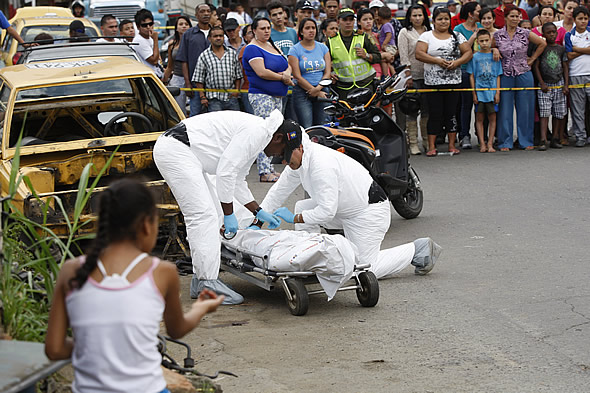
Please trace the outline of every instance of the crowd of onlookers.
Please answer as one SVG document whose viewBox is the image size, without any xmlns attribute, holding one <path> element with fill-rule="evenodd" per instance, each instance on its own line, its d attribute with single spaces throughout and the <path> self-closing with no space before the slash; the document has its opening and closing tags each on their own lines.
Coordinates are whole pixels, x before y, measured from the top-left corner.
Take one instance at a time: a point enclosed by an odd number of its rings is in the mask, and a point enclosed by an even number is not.
<svg viewBox="0 0 590 393">
<path fill-rule="evenodd" d="M 391 17 L 391 10 L 380 1 L 355 2 L 356 9 L 343 8 L 337 0 L 327 0 L 322 3 L 303 0 L 296 2 L 293 12 L 278 1 L 269 2 L 265 15 L 252 19 L 239 6 L 233 5 L 230 11 L 203 4 L 196 7 L 196 26 L 187 18 L 179 18 L 175 27 L 175 37 L 168 49 L 168 64 L 163 80 L 174 86 L 211 89 L 215 91 L 186 91 L 190 103 L 188 116 L 208 110 L 240 109 L 263 117 L 278 107 L 305 127 L 324 123 L 329 120 L 323 110 L 326 104 L 316 99 L 330 94 L 319 83 L 321 79 L 334 78 L 337 92 L 342 97 L 355 88 L 372 87 L 379 79 L 392 74 L 403 64 L 411 75 L 410 87 L 420 89 L 444 89 L 436 92 L 412 94 L 392 108 L 385 108 L 408 133 L 412 154 L 421 154 L 420 144 L 428 156 L 437 155 L 437 147 L 447 135 L 450 151 L 456 154 L 471 147 L 472 135 L 476 135 L 481 152 L 508 151 L 514 147 L 514 114 L 516 113 L 517 146 L 525 150 L 555 148 L 571 143 L 567 135 L 575 137 L 574 146 L 583 146 L 589 141 L 586 132 L 590 88 L 567 88 L 568 85 L 582 86 L 590 81 L 590 35 L 587 4 L 580 5 L 578 1 L 524 0 L 517 6 L 508 0 L 496 5 L 493 0 L 459 3 L 449 0 L 446 7 L 434 7 L 426 0 L 410 7 L 402 21 Z M 268 158 L 261 155 L 258 162 L 261 179 L 271 181 L 277 177 Z M 182 107 L 186 108 L 185 95 L 177 97 Z M 227 89 L 240 89 L 241 93 L 223 92 Z M 573 126 L 567 130 L 568 116 Z M 515 89 L 498 91 L 498 87 Z M 417 140 L 421 132 L 422 144 Z"/>
<path fill-rule="evenodd" d="M 376 82 L 406 66 L 410 89 L 442 89 L 433 92 L 408 94 L 400 103 L 385 108 L 408 134 L 412 154 L 421 154 L 421 144 L 428 157 L 437 155 L 436 145 L 448 138 L 449 150 L 456 154 L 471 147 L 472 135 L 476 135 L 480 152 L 508 151 L 516 145 L 524 150 L 558 148 L 571 143 L 580 148 L 590 141 L 587 131 L 590 87 L 580 88 L 590 82 L 590 36 L 588 2 L 577 0 L 522 0 L 516 5 L 512 0 L 448 1 L 445 6 L 432 7 L 431 0 L 422 0 L 408 8 L 404 19 L 393 18 L 390 9 L 380 1 L 354 2 L 355 9 L 346 8 L 337 0 L 314 1 L 299 0 L 293 10 L 273 0 L 253 20 L 238 3 L 227 9 L 202 3 L 196 7 L 196 24 L 183 15 L 176 20 L 173 37 L 167 48 L 167 67 L 163 70 L 153 16 L 146 10 L 138 11 L 134 21 L 118 21 L 106 15 L 100 23 L 105 41 L 113 41 L 112 36 L 121 35 L 138 44 L 134 47 L 141 58 L 169 85 L 198 90 L 184 90 L 176 100 L 190 116 L 206 111 L 241 110 L 265 117 L 276 107 L 305 127 L 325 123 L 329 120 L 323 110 L 326 104 L 317 99 L 330 93 L 318 83 L 323 79 L 333 78 L 335 89 L 342 99 L 352 90 L 362 87 L 373 88 Z M 258 163 L 262 181 L 274 181 L 278 178 L 268 158 L 261 154 Z M 514 141 L 514 117 L 515 112 L 517 140 Z"/>
</svg>

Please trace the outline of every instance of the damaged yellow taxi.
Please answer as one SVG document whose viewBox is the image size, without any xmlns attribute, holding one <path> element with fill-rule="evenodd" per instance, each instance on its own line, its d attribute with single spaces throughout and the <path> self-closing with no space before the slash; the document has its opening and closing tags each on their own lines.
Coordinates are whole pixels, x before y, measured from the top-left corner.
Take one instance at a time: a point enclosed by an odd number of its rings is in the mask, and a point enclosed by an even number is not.
<svg viewBox="0 0 590 393">
<path fill-rule="evenodd" d="M 149 68 L 129 59 L 117 57 L 107 57 L 43 62 L 9 67 L 0 70 L 0 177 L 2 196 L 7 193 L 16 145 L 22 132 L 20 155 L 20 173 L 29 176 L 35 191 L 42 201 L 48 201 L 53 196 L 59 196 L 68 212 L 73 212 L 78 184 L 84 167 L 89 163 L 94 163 L 93 177 L 97 175 L 113 154 L 112 162 L 100 180 L 99 186 L 105 186 L 117 178 L 124 176 L 138 176 L 150 186 L 157 197 L 162 216 L 170 218 L 170 241 L 183 247 L 176 233 L 175 223 L 179 222 L 179 212 L 171 192 L 159 174 L 152 157 L 152 148 L 159 135 L 185 118 L 170 92 Z M 42 203 L 25 184 L 21 183 L 13 202 L 32 220 L 41 220 Z M 57 234 L 65 230 L 63 214 L 50 207 L 48 223 Z M 84 213 L 90 217 L 94 215 L 92 202 Z M 84 228 L 87 233 L 93 230 L 91 225 Z"/>
</svg>

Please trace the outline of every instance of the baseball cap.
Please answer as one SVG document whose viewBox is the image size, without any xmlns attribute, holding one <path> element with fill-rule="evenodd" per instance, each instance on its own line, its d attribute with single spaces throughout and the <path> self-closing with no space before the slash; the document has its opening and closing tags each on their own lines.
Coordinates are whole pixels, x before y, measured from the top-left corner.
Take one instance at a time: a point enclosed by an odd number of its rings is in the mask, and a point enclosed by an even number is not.
<svg viewBox="0 0 590 393">
<path fill-rule="evenodd" d="M 300 10 L 298 9 L 307 10 L 313 10 L 314 8 L 312 4 L 309 0 L 301 0 L 296 3 L 295 10 Z"/>
<path fill-rule="evenodd" d="M 239 25 L 238 21 L 234 18 L 227 18 L 223 24 L 223 29 L 227 31 L 228 30 L 234 30 L 239 27 Z"/>
<path fill-rule="evenodd" d="M 449 0 L 448 2 L 447 0 L 447 6 L 453 5 L 457 5 L 459 4 L 458 2 L 453 0 Z"/>
<path fill-rule="evenodd" d="M 284 152 L 283 158 L 287 163 L 290 162 L 292 152 L 300 146 L 302 142 L 302 135 L 301 126 L 296 122 L 287 118 L 278 129 L 284 136 L 284 140 L 286 144 Z"/>
<path fill-rule="evenodd" d="M 349 8 L 344 8 L 339 11 L 338 18 L 345 18 L 351 16 L 355 17 L 355 14 L 353 10 Z"/>
<path fill-rule="evenodd" d="M 369 8 L 379 7 L 383 7 L 384 5 L 384 3 L 382 1 L 378 0 L 372 0 L 369 4 Z"/>
<path fill-rule="evenodd" d="M 79 33 L 84 33 L 85 31 L 85 27 L 83 23 L 79 20 L 75 20 L 71 22 L 69 26 L 69 30 L 72 31 Z"/>
<path fill-rule="evenodd" d="M 321 8 L 321 4 L 320 2 L 316 0 L 317 1 L 312 1 L 311 3 L 314 8 L 315 9 L 317 10 Z"/>
</svg>

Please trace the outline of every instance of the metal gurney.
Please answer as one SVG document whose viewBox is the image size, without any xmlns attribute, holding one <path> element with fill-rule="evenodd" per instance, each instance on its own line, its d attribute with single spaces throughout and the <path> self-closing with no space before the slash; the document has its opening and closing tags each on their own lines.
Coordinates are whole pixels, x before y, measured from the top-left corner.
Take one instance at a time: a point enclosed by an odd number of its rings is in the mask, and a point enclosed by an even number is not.
<svg viewBox="0 0 590 393">
<path fill-rule="evenodd" d="M 287 306 L 293 315 L 305 315 L 309 306 L 309 295 L 326 293 L 329 301 L 338 291 L 355 290 L 360 304 L 365 307 L 372 307 L 377 304 L 379 297 L 379 287 L 377 279 L 373 273 L 368 270 L 370 264 L 362 265 L 356 264 L 356 249 L 350 242 L 340 235 L 309 234 L 305 232 L 287 231 L 239 231 L 237 237 L 231 240 L 222 240 L 221 269 L 229 272 L 270 292 L 277 285 L 285 290 Z M 307 290 L 307 285 L 320 284 L 322 289 Z"/>
</svg>

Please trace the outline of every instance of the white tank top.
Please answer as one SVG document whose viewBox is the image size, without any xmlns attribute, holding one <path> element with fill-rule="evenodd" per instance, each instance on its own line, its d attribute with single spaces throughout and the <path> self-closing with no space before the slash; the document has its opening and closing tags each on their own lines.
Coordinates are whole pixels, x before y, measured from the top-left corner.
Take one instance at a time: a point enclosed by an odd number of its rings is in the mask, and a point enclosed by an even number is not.
<svg viewBox="0 0 590 393">
<path fill-rule="evenodd" d="M 81 289 L 70 292 L 66 297 L 66 306 L 75 341 L 72 359 L 75 375 L 72 387 L 74 392 L 160 392 L 167 387 L 160 367 L 161 357 L 157 349 L 159 328 L 165 306 L 165 302 L 153 279 L 153 272 L 160 260 L 153 258 L 152 267 L 130 285 L 125 277 L 147 254 L 143 253 L 133 260 L 122 275 L 108 276 L 101 262 L 97 263 L 104 277 L 100 284 L 90 277 Z"/>
</svg>

